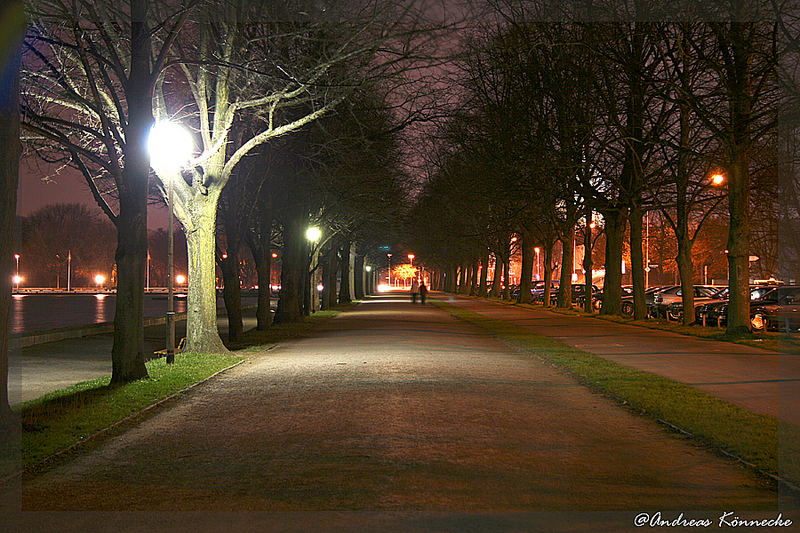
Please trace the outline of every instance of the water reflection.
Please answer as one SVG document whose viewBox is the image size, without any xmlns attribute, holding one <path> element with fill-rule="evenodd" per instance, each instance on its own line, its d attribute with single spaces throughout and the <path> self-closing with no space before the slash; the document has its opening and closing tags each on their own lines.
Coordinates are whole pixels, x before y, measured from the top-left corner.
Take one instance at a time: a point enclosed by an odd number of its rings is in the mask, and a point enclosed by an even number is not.
<svg viewBox="0 0 800 533">
<path fill-rule="evenodd" d="M 18 294 L 13 296 L 10 313 L 10 333 L 30 333 L 65 327 L 71 327 L 113 321 L 116 299 L 116 294 Z M 162 294 L 147 294 L 143 303 L 145 317 L 161 316 L 167 312 L 167 296 Z M 175 297 L 175 312 L 180 313 L 186 312 L 186 298 Z M 243 297 L 243 305 L 250 305 L 256 302 L 254 297 Z M 218 307 L 222 307 L 221 297 L 218 301 Z"/>
</svg>

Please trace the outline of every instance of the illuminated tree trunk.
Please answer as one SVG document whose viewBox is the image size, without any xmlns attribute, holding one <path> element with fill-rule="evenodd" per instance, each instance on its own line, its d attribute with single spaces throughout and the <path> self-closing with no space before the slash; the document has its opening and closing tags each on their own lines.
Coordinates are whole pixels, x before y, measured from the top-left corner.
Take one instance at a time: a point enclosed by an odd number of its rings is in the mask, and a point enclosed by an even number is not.
<svg viewBox="0 0 800 533">
<path fill-rule="evenodd" d="M 229 353 L 219 335 L 217 325 L 215 254 L 215 237 L 214 233 L 219 192 L 208 191 L 208 195 L 197 195 L 187 208 L 189 225 L 184 225 L 187 240 L 188 256 L 187 325 L 187 338 L 185 351 L 201 353 Z"/>
</svg>

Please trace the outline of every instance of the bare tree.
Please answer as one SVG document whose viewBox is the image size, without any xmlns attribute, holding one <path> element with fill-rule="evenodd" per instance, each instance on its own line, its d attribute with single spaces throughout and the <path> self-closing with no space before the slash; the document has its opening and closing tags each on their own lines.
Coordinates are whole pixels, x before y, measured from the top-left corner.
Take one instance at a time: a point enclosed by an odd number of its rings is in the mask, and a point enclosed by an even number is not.
<svg viewBox="0 0 800 533">
<path fill-rule="evenodd" d="M 186 120 L 197 130 L 202 153 L 184 169 L 156 168 L 163 192 L 168 179 L 175 185 L 175 211 L 186 232 L 189 249 L 189 276 L 187 349 L 192 351 L 225 352 L 216 329 L 216 307 L 214 301 L 214 232 L 217 202 L 235 167 L 250 151 L 272 139 L 296 130 L 323 116 L 343 101 L 365 81 L 397 73 L 406 58 L 416 53 L 424 42 L 414 2 L 383 2 L 375 0 L 329 6 L 315 2 L 290 1 L 265 3 L 249 0 L 233 0 L 216 4 L 201 12 L 196 24 L 186 33 L 188 39 L 178 47 L 181 75 L 173 78 L 189 89 L 185 99 L 159 92 L 157 96 L 158 117 Z M 233 144 L 232 130 L 242 117 L 252 117 L 261 126 L 239 144 Z"/>
<path fill-rule="evenodd" d="M 144 360 L 143 294 L 147 248 L 147 204 L 150 161 L 146 141 L 153 123 L 152 106 L 153 91 L 171 45 L 181 29 L 192 3 L 172 2 L 154 25 L 150 22 L 157 17 L 152 0 L 129 0 L 121 5 L 117 1 L 59 0 L 37 0 L 29 3 L 32 25 L 25 41 L 22 114 L 27 144 L 44 158 L 77 168 L 81 172 L 100 207 L 117 227 L 117 292 L 112 353 L 112 383 L 128 382 L 148 376 Z"/>
</svg>

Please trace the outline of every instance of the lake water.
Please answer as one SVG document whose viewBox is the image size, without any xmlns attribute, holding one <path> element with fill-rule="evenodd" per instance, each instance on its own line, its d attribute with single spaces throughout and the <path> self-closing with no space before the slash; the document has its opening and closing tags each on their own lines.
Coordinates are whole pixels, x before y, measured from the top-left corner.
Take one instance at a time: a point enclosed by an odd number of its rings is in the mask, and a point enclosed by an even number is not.
<svg viewBox="0 0 800 533">
<path fill-rule="evenodd" d="M 13 295 L 10 313 L 10 334 L 30 333 L 66 327 L 80 326 L 113 321 L 116 296 L 112 294 L 17 294 Z M 167 308 L 166 294 L 146 294 L 144 304 L 144 316 L 148 317 L 165 315 Z M 175 298 L 175 313 L 182 313 L 186 311 L 186 298 Z M 256 297 L 242 296 L 242 305 L 255 305 Z M 220 297 L 217 301 L 218 308 L 225 308 Z"/>
</svg>

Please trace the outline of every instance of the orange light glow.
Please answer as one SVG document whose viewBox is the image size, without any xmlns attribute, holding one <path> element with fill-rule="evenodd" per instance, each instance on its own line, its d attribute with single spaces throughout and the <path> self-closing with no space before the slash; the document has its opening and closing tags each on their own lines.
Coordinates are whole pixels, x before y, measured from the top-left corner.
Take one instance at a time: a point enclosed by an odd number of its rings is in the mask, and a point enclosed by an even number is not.
<svg viewBox="0 0 800 533">
<path fill-rule="evenodd" d="M 711 176 L 711 183 L 714 185 L 718 186 L 724 183 L 725 179 L 724 175 L 719 173 L 715 173 L 715 174 Z"/>
</svg>

